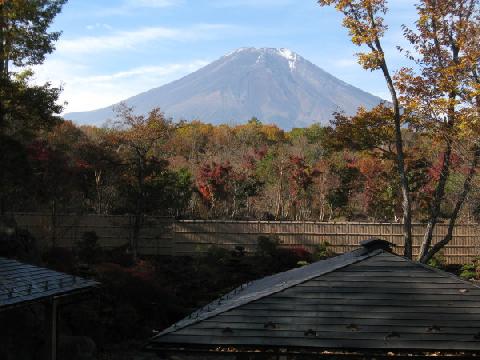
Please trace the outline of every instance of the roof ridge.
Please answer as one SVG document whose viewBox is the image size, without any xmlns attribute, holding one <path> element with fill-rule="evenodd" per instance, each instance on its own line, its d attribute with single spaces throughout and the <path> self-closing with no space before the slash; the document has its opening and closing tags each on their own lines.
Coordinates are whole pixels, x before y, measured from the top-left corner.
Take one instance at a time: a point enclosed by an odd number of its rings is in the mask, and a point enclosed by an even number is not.
<svg viewBox="0 0 480 360">
<path fill-rule="evenodd" d="M 248 289 L 248 284 L 243 284 L 220 298 L 213 301 L 181 320 L 170 326 L 151 338 L 153 340 L 162 336 L 182 329 L 186 327 L 233 309 L 263 298 L 270 295 L 275 294 L 313 279 L 319 277 L 348 266 L 365 260 L 385 252 L 380 249 L 368 252 L 363 247 L 352 252 L 346 253 L 327 259 L 318 261 L 300 268 L 294 268 L 280 273 L 274 274 L 252 282 L 251 284 L 257 283 L 274 278 L 281 278 L 281 275 L 297 272 L 322 264 L 327 266 L 326 262 L 332 262 L 336 259 L 345 261 L 338 264 L 334 263 L 326 269 L 318 269 L 318 272 L 314 272 L 298 279 L 287 280 L 280 283 L 273 284 L 271 287 L 255 292 L 248 293 L 235 299 L 226 298 L 228 303 L 222 304 L 221 301 L 230 294 L 236 295 L 243 290 Z M 210 306 L 217 306 L 211 310 Z"/>
</svg>

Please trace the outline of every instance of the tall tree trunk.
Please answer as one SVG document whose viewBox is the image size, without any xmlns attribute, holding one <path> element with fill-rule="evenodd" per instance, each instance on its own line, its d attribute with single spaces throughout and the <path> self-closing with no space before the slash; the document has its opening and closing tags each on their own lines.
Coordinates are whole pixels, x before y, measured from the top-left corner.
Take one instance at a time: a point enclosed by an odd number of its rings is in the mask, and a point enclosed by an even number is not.
<svg viewBox="0 0 480 360">
<path fill-rule="evenodd" d="M 463 190 L 459 197 L 457 201 L 454 209 L 450 217 L 447 233 L 444 238 L 429 249 L 429 251 L 419 260 L 423 263 L 426 263 L 441 249 L 450 242 L 453 237 L 453 232 L 458 216 L 463 205 L 471 189 L 472 184 L 480 158 L 480 146 L 475 144 L 474 152 L 474 156 L 470 166 L 468 174 L 464 181 Z"/>
<path fill-rule="evenodd" d="M 384 59 L 383 59 L 381 68 L 389 90 L 392 100 L 394 115 L 395 138 L 396 156 L 396 163 L 399 174 L 402 197 L 403 221 L 403 230 L 404 256 L 410 259 L 412 258 L 412 226 L 411 201 L 408 178 L 406 173 L 405 162 L 405 157 L 403 147 L 403 142 L 401 128 L 401 114 L 399 102 L 396 90 L 393 83 L 388 67 Z M 377 48 L 384 54 L 379 41 L 377 38 Z"/>
<path fill-rule="evenodd" d="M 380 66 L 390 93 L 394 112 L 395 141 L 396 153 L 396 163 L 399 175 L 402 195 L 403 223 L 404 256 L 410 259 L 412 258 L 412 233 L 411 224 L 412 220 L 411 209 L 411 201 L 408 178 L 406 173 L 405 164 L 405 157 L 403 147 L 403 142 L 401 128 L 401 112 L 397 93 L 388 67 L 385 59 L 385 55 L 379 37 L 375 36 L 374 42 L 368 45 L 374 53 L 378 53 L 381 57 Z M 375 30 L 377 27 L 376 20 L 371 6 L 369 6 L 368 11 L 371 24 Z"/>
<path fill-rule="evenodd" d="M 325 200 L 322 196 L 321 204 L 320 202 L 319 217 L 319 221 L 323 222 L 325 217 Z"/>
<path fill-rule="evenodd" d="M 280 220 L 280 219 L 283 215 L 284 210 L 283 201 L 283 169 L 280 169 L 279 178 L 279 184 L 277 196 L 277 203 L 276 212 L 275 216 L 276 220 Z"/>
<path fill-rule="evenodd" d="M 133 230 L 131 247 L 132 257 L 133 262 L 136 263 L 138 258 L 138 243 L 141 229 L 142 225 L 142 219 L 143 217 L 141 212 L 136 211 L 134 215 L 134 219 Z"/>
<path fill-rule="evenodd" d="M 471 184 L 475 175 L 478 164 L 480 160 L 480 145 L 476 142 L 473 147 L 473 157 L 468 174 L 464 182 L 463 190 L 459 197 L 449 220 L 449 224 L 446 236 L 440 241 L 432 247 L 431 246 L 433 231 L 437 221 L 441 201 L 444 195 L 446 183 L 449 173 L 450 158 L 452 150 L 452 146 L 450 136 L 447 140 L 447 150 L 444 156 L 444 163 L 442 167 L 442 171 L 440 180 L 436 190 L 434 207 L 432 213 L 432 217 L 429 222 L 422 246 L 421 252 L 419 256 L 419 261 L 426 264 L 442 247 L 449 243 L 453 236 L 453 230 L 460 211 L 471 189 Z M 448 130 L 452 130 L 455 117 L 455 110 L 453 106 L 449 109 Z M 476 112 L 477 119 L 480 115 L 480 96 L 475 96 L 477 114 Z M 475 69 L 473 71 L 473 79 L 476 84 L 480 84 L 480 79 Z M 458 51 L 454 51 L 454 58 L 458 64 Z M 456 97 L 456 92 L 450 93 L 450 101 Z M 434 211 L 436 211 L 437 218 L 433 219 Z M 443 175 L 446 179 L 441 179 Z M 448 153 L 448 158 L 445 157 Z"/>
<path fill-rule="evenodd" d="M 430 216 L 426 231 L 423 240 L 418 258 L 423 263 L 427 262 L 433 255 L 430 248 L 434 229 L 438 221 L 440 214 L 441 204 L 444 198 L 446 185 L 450 172 L 450 166 L 452 151 L 452 133 L 456 120 L 456 109 L 454 103 L 458 96 L 456 87 L 448 92 L 448 100 L 451 102 L 447 108 L 446 137 L 446 149 L 444 153 L 443 162 L 432 205 L 430 207 Z M 470 188 L 470 182 L 475 172 L 475 168 L 471 168 L 472 173 L 467 176 L 464 185 L 464 189 L 457 203 L 458 209 L 456 207 L 450 218 L 449 227 L 450 238 L 459 211 L 467 195 Z M 432 18 L 432 25 L 436 55 L 438 56 L 440 68 L 444 69 L 448 68 L 448 64 L 444 62 L 438 34 L 438 26 L 436 18 Z M 450 41 L 450 47 L 453 63 L 459 66 L 459 49 L 451 36 Z M 472 165 L 478 163 L 476 147 L 475 147 Z M 437 6 L 436 1 L 432 1 L 432 8 L 436 10 Z M 444 242 L 443 240 L 435 246 Z M 452 229 L 450 231 L 450 225 L 452 225 Z M 445 244 L 451 241 L 447 240 Z M 435 253 L 440 249 L 438 248 Z"/>
<path fill-rule="evenodd" d="M 96 200 L 96 206 L 95 206 L 97 214 L 102 214 L 103 209 L 102 204 L 103 200 L 102 193 L 101 185 L 102 179 L 102 170 L 95 170 L 95 180 Z"/>
<path fill-rule="evenodd" d="M 144 199 L 145 192 L 144 185 L 144 178 L 145 174 L 144 169 L 145 165 L 143 157 L 139 153 L 137 161 L 137 176 L 138 190 L 135 209 L 134 216 L 133 232 L 131 247 L 133 261 L 136 262 L 138 257 L 138 246 L 141 228 L 142 228 L 143 224 L 145 208 Z"/>
<path fill-rule="evenodd" d="M 6 60 L 5 47 L 5 31 L 6 25 L 5 14 L 5 10 L 6 2 L 0 2 L 0 88 L 0 135 L 2 135 L 4 130 L 5 122 L 5 112 L 3 94 L 5 90 L 6 83 L 8 79 L 8 71 L 7 67 L 8 61 Z"/>
<path fill-rule="evenodd" d="M 441 206 L 445 193 L 445 189 L 448 178 L 449 177 L 452 148 L 451 140 L 447 139 L 446 151 L 444 153 L 442 166 L 439 180 L 437 184 L 433 201 L 430 207 L 430 216 L 427 225 L 418 257 L 419 261 L 423 262 L 428 252 L 429 252 L 433 236 L 433 232 L 439 218 Z"/>
</svg>

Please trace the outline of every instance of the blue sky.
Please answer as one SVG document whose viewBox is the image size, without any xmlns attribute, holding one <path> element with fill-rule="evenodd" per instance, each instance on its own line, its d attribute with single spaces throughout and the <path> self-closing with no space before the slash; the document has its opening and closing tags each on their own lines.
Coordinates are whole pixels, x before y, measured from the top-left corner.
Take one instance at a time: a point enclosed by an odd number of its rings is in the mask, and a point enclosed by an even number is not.
<svg viewBox="0 0 480 360">
<path fill-rule="evenodd" d="M 385 98 L 388 94 L 380 73 L 365 72 L 357 63 L 354 55 L 359 49 L 350 43 L 346 30 L 341 27 L 341 16 L 332 9 L 319 7 L 314 0 L 70 0 L 56 19 L 52 29 L 63 31 L 55 52 L 49 56 L 44 64 L 35 68 L 37 82 L 51 81 L 55 85 L 61 85 L 65 88 L 61 100 L 68 101 L 66 112 L 91 110 L 109 105 L 146 90 L 162 85 L 179 78 L 239 47 L 284 47 L 292 50 L 348 83 Z M 390 11 L 386 19 L 390 28 L 384 40 L 385 49 L 393 70 L 407 63 L 394 47 L 405 43 L 402 37 L 401 24 L 411 25 L 415 19 L 414 0 L 390 0 Z"/>
</svg>

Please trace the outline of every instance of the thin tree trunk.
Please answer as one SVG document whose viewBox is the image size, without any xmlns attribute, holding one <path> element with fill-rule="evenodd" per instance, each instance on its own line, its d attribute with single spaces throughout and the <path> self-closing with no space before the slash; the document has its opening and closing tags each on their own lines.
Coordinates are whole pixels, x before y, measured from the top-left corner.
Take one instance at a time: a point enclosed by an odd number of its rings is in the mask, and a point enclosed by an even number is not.
<svg viewBox="0 0 480 360">
<path fill-rule="evenodd" d="M 131 248 L 133 262 L 135 263 L 137 262 L 138 254 L 138 242 L 141 228 L 142 224 L 142 220 L 143 216 L 140 212 L 136 212 L 134 216 L 133 232 Z"/>
<path fill-rule="evenodd" d="M 427 262 L 433 254 L 429 255 L 433 249 L 430 249 L 434 229 L 438 221 L 442 202 L 445 194 L 445 188 L 450 172 L 450 163 L 452 152 L 452 145 L 451 132 L 454 127 L 456 114 L 455 109 L 455 105 L 451 104 L 448 108 L 446 127 L 446 150 L 444 154 L 443 162 L 439 180 L 435 192 L 433 203 L 430 212 L 430 217 L 424 237 L 418 259 L 422 262 Z M 442 53 L 438 36 L 437 20 L 432 19 L 432 23 L 436 53 L 439 59 L 440 66 L 445 69 L 447 66 L 442 59 L 441 53 Z M 449 227 L 450 232 L 450 225 L 453 223 L 451 231 L 453 231 L 453 226 L 456 222 L 456 218 L 465 198 L 469 193 L 464 190 L 469 190 L 470 186 L 465 187 L 470 180 L 468 176 L 464 184 L 464 189 L 457 203 L 459 207 L 455 215 L 455 209 L 450 218 Z M 451 48 L 453 62 L 457 65 L 459 64 L 459 49 L 451 37 L 450 49 Z M 457 89 L 452 89 L 448 95 L 449 101 L 453 103 L 457 97 Z M 477 151 L 475 148 L 472 165 L 477 163 Z M 436 1 L 432 1 L 432 5 L 434 9 L 437 7 Z M 471 178 L 474 174 L 475 168 L 471 168 L 472 173 Z M 451 240 L 447 240 L 446 243 Z"/>
<path fill-rule="evenodd" d="M 463 190 L 459 197 L 457 201 L 454 209 L 450 217 L 447 233 L 445 237 L 440 241 L 433 246 L 420 260 L 422 263 L 426 263 L 441 249 L 450 242 L 453 237 L 453 232 L 458 216 L 463 205 L 471 189 L 472 184 L 480 158 L 480 147 L 476 144 L 474 152 L 474 156 L 470 166 L 469 172 L 464 182 Z"/>
<path fill-rule="evenodd" d="M 401 120 L 400 107 L 396 90 L 391 77 L 387 66 L 385 60 L 383 60 L 382 69 L 389 90 L 391 95 L 394 113 L 395 136 L 396 156 L 396 161 L 399 174 L 402 196 L 403 224 L 404 256 L 410 259 L 412 258 L 412 233 L 411 224 L 412 220 L 411 209 L 411 201 L 409 187 L 409 183 L 405 167 L 405 157 L 403 147 L 403 142 L 401 128 Z M 381 51 L 381 46 L 379 41 L 377 41 L 377 46 Z"/>
<path fill-rule="evenodd" d="M 319 221 L 323 222 L 325 217 L 325 203 L 323 200 L 320 207 L 319 217 Z"/>
<path fill-rule="evenodd" d="M 435 191 L 435 195 L 431 207 L 430 212 L 430 216 L 424 236 L 421 247 L 420 252 L 418 256 L 418 260 L 424 262 L 423 260 L 427 254 L 429 252 L 433 236 L 433 232 L 438 220 L 440 214 L 441 204 L 443 200 L 445 193 L 445 189 L 447 181 L 449 176 L 450 170 L 450 162 L 451 158 L 452 148 L 451 140 L 447 138 L 447 148 L 444 154 L 442 167 L 439 180 Z"/>
<path fill-rule="evenodd" d="M 8 71 L 7 67 L 8 61 L 6 60 L 5 47 L 5 30 L 6 26 L 5 15 L 5 9 L 6 3 L 0 3 L 0 87 L 3 89 L 0 89 L 1 92 L 5 91 L 6 82 L 8 79 Z M 3 96 L 0 99 L 0 135 L 3 134 L 5 123 L 5 114 L 4 101 Z"/>
<path fill-rule="evenodd" d="M 139 154 L 137 162 L 138 167 L 137 172 L 138 190 L 135 209 L 132 241 L 131 248 L 133 261 L 136 262 L 138 257 L 138 245 L 141 228 L 143 224 L 143 218 L 145 209 L 144 198 L 144 168 L 145 164 L 141 154 Z"/>
<path fill-rule="evenodd" d="M 395 139 L 396 155 L 396 161 L 400 179 L 400 183 L 402 195 L 403 223 L 404 256 L 410 259 L 412 258 L 412 233 L 411 224 L 412 220 L 411 209 L 411 202 L 408 177 L 407 176 L 405 166 L 405 157 L 403 147 L 403 142 L 401 130 L 401 112 L 397 93 L 385 59 L 385 55 L 380 40 L 377 35 L 374 40 L 374 44 L 369 44 L 371 50 L 380 54 L 381 58 L 380 68 L 381 68 L 391 96 L 394 114 Z M 377 28 L 376 20 L 371 7 L 368 9 L 371 23 L 373 28 Z"/>
<path fill-rule="evenodd" d="M 277 202 L 276 215 L 275 217 L 278 221 L 283 214 L 284 209 L 283 204 L 283 199 L 282 201 L 283 195 L 283 169 L 280 169 L 279 178 L 279 185 L 277 197 Z"/>
<path fill-rule="evenodd" d="M 103 209 L 102 204 L 103 200 L 101 186 L 102 170 L 95 170 L 95 178 L 96 198 L 96 204 L 95 209 L 96 207 L 97 214 L 102 214 Z"/>
</svg>

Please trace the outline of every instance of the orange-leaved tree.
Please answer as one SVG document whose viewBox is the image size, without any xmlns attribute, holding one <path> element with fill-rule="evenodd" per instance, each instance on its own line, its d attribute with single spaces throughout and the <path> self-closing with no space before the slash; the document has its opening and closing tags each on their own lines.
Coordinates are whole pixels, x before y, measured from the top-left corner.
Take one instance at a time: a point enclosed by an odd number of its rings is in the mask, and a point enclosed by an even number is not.
<svg viewBox="0 0 480 360">
<path fill-rule="evenodd" d="M 441 149 L 442 156 L 432 198 L 430 202 L 427 226 L 418 258 L 422 262 L 427 262 L 444 246 L 452 240 L 454 227 L 463 205 L 471 189 L 480 157 L 479 127 L 480 85 L 478 74 L 480 55 L 480 4 L 478 0 L 420 0 L 417 6 L 418 19 L 413 30 L 404 26 L 404 35 L 411 45 L 413 50 L 405 51 L 408 57 L 415 62 L 415 67 L 401 69 L 396 76 L 396 82 L 401 94 L 400 100 L 405 112 L 415 114 L 418 124 Z M 449 211 L 443 210 L 448 184 L 452 175 L 455 158 L 460 158 L 463 166 L 463 183 L 458 190 L 455 203 Z M 448 222 L 447 233 L 438 242 L 433 243 L 434 228 L 442 218 Z"/>
<path fill-rule="evenodd" d="M 164 172 L 168 164 L 167 157 L 165 153 L 165 144 L 169 138 L 173 129 L 172 121 L 166 118 L 159 108 L 152 109 L 147 115 L 136 115 L 133 109 L 122 103 L 117 109 L 117 117 L 109 131 L 108 137 L 110 143 L 117 153 L 120 159 L 120 164 L 123 169 L 122 173 L 122 181 L 125 185 L 125 196 L 130 196 L 133 203 L 132 211 L 134 216 L 133 233 L 130 246 L 134 260 L 136 261 L 139 235 L 144 222 L 144 216 L 148 208 L 152 207 L 151 203 L 156 197 L 151 191 L 156 182 L 156 178 Z"/>
<path fill-rule="evenodd" d="M 383 17 L 387 11 L 386 0 L 317 0 L 321 6 L 333 6 L 344 15 L 343 25 L 348 29 L 352 42 L 356 45 L 365 47 L 366 51 L 359 53 L 358 58 L 360 63 L 365 69 L 373 71 L 378 69 L 382 72 L 391 96 L 392 107 L 393 113 L 392 120 L 394 128 L 396 155 L 396 163 L 400 181 L 400 185 L 402 196 L 403 222 L 404 255 L 409 258 L 412 257 L 411 202 L 409 188 L 409 182 L 405 167 L 405 160 L 402 135 L 402 126 L 403 122 L 401 109 L 399 100 L 398 91 L 394 83 L 392 75 L 387 62 L 381 40 L 387 28 Z"/>
</svg>

